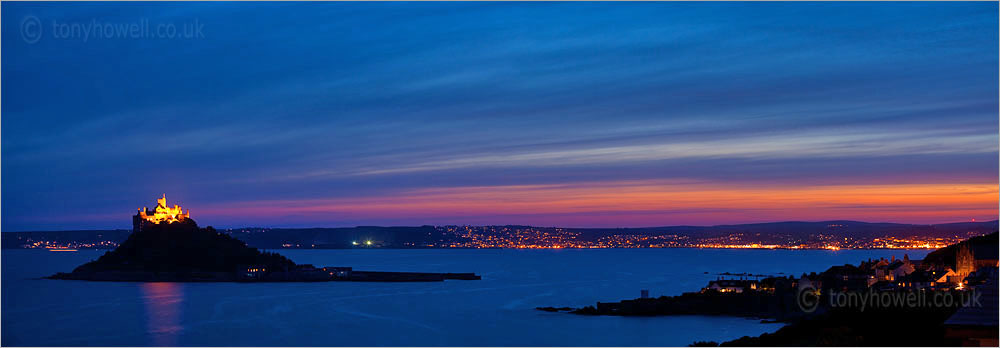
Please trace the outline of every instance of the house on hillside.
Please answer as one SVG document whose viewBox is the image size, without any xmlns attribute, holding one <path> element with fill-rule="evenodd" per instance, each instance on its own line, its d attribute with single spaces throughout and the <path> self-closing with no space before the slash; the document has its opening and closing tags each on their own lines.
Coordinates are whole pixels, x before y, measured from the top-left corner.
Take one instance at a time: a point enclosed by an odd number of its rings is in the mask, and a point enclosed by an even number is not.
<svg viewBox="0 0 1000 348">
<path fill-rule="evenodd" d="M 757 280 L 720 279 L 714 281 L 710 281 L 706 287 L 702 289 L 702 292 L 707 292 L 712 291 L 724 293 L 740 293 L 752 290 L 757 290 L 759 284 Z"/>
<path fill-rule="evenodd" d="M 875 277 L 864 269 L 851 265 L 845 265 L 841 266 L 834 266 L 825 271 L 821 275 L 823 289 L 831 289 L 839 291 L 846 291 L 863 290 L 868 289 L 870 282 Z"/>
<path fill-rule="evenodd" d="M 920 270 L 922 271 L 915 271 L 897 278 L 895 282 L 899 288 L 914 289 L 912 290 L 931 289 L 938 284 L 936 282 L 937 279 L 932 272 Z"/>
</svg>

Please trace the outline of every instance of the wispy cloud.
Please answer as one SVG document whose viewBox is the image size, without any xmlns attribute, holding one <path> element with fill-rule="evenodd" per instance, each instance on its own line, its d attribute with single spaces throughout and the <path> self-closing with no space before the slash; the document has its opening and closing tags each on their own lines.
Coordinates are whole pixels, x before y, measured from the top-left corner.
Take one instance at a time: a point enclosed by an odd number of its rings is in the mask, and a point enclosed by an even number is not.
<svg viewBox="0 0 1000 348">
<path fill-rule="evenodd" d="M 524 4 L 442 3 L 68 4 L 4 3 L 2 126 L 3 230 L 44 226 L 43 211 L 75 209 L 72 197 L 87 197 L 94 216 L 132 210 L 144 197 L 165 194 L 187 198 L 189 206 L 215 206 L 243 201 L 404 199 L 423 190 L 614 183 L 638 180 L 690 180 L 737 188 L 784 181 L 787 191 L 817 185 L 935 185 L 996 183 L 998 150 L 997 3 L 848 3 L 844 4 L 550 3 Z M 29 14 L 45 22 L 197 21 L 204 23 L 205 37 L 197 40 L 71 40 L 46 36 L 34 44 L 22 40 L 17 25 Z M 416 222 L 420 217 L 383 210 L 360 217 L 318 211 L 282 220 L 262 215 L 245 223 L 323 223 Z M 555 221 L 600 222 L 584 217 L 591 212 L 612 220 L 611 213 L 580 208 L 546 212 Z M 478 211 L 476 221 L 528 218 L 549 221 L 539 212 L 498 212 L 491 218 Z M 674 206 L 672 211 L 689 211 L 692 223 L 712 223 L 711 208 Z M 623 226 L 654 213 L 636 205 L 633 212 L 614 211 Z M 776 209 L 767 212 L 777 219 L 794 219 L 796 211 Z M 895 210 L 890 220 L 920 219 L 919 214 Z M 751 206 L 724 210 L 751 220 Z M 860 209 L 842 209 L 843 218 L 854 218 Z M 100 226 L 128 224 L 110 219 Z M 442 220 L 473 218 L 454 214 Z"/>
</svg>

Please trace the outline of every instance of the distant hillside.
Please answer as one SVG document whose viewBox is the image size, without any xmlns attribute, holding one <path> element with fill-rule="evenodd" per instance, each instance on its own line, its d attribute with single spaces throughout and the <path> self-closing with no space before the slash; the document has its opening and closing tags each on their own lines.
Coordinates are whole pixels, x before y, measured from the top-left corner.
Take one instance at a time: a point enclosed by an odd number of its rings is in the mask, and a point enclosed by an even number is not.
<svg viewBox="0 0 1000 348">
<path fill-rule="evenodd" d="M 998 221 L 941 224 L 926 225 L 884 223 L 875 223 L 841 220 L 834 221 L 808 222 L 795 221 L 751 224 L 705 226 L 674 226 L 639 228 L 600 229 L 578 228 L 566 229 L 579 232 L 588 238 L 598 238 L 602 236 L 620 234 L 662 235 L 671 234 L 690 236 L 696 236 L 702 238 L 720 237 L 738 233 L 749 235 L 760 234 L 761 242 L 796 240 L 820 234 L 826 234 L 851 238 L 906 237 L 915 235 L 937 237 L 944 237 L 973 232 L 984 234 L 997 231 Z"/>
<path fill-rule="evenodd" d="M 429 243 L 438 243 L 449 240 L 453 236 L 447 236 L 432 226 L 402 227 L 359 226 L 347 228 L 307 228 L 303 229 L 267 228 L 249 228 L 222 230 L 220 231 L 245 242 L 252 247 L 272 249 L 286 246 L 306 248 L 342 248 L 363 247 L 365 242 L 370 241 L 378 247 L 399 248 L 420 247 Z M 93 245 L 106 240 L 120 245 L 132 232 L 128 230 L 81 230 L 73 231 L 4 232 L 0 234 L 3 249 L 20 249 L 39 241 L 48 241 L 63 244 L 84 244 Z M 353 245 L 354 241 L 361 245 Z"/>
<path fill-rule="evenodd" d="M 884 223 L 873 223 L 839 220 L 816 222 L 783 222 L 731 225 L 705 226 L 674 226 L 639 228 L 561 228 L 560 230 L 579 234 L 576 239 L 584 241 L 595 241 L 603 237 L 618 235 L 643 235 L 652 236 L 673 235 L 705 240 L 739 234 L 746 240 L 764 244 L 782 244 L 815 241 L 820 238 L 835 238 L 868 239 L 888 237 L 904 237 L 917 236 L 966 238 L 973 235 L 981 235 L 998 231 L 998 221 L 923 225 Z M 443 232 L 442 228 L 431 226 L 401 227 L 360 226 L 348 228 L 316 228 L 296 229 L 274 228 L 251 228 L 231 229 L 219 231 L 245 242 L 252 247 L 267 249 L 290 248 L 356 248 L 369 246 L 387 248 L 417 248 L 463 241 L 462 236 Z M 104 240 L 122 243 L 131 231 L 124 230 L 94 231 L 6 232 L 0 233 L 3 248 L 22 248 L 34 242 L 44 240 L 66 243 L 73 242 L 93 244 Z M 505 227 L 525 229 L 533 227 L 511 225 Z M 536 228 L 551 231 L 553 227 Z"/>
<path fill-rule="evenodd" d="M 453 237 L 445 235 L 433 226 L 401 227 L 360 226 L 349 228 L 265 229 L 238 229 L 226 231 L 232 236 L 245 241 L 250 245 L 263 248 L 280 248 L 287 244 L 292 247 L 313 248 L 343 248 L 362 247 L 366 246 L 366 242 L 372 242 L 373 246 L 393 248 L 408 248 L 421 247 L 432 242 L 436 244 Z"/>
<path fill-rule="evenodd" d="M 61 244 L 89 244 L 93 245 L 108 241 L 116 243 L 121 243 L 131 234 L 131 230 L 72 230 L 70 231 L 44 231 L 22 232 L 6 232 L 0 233 L 0 245 L 5 249 L 13 249 L 22 248 L 30 244 L 41 241 L 46 241 L 55 242 Z"/>
</svg>

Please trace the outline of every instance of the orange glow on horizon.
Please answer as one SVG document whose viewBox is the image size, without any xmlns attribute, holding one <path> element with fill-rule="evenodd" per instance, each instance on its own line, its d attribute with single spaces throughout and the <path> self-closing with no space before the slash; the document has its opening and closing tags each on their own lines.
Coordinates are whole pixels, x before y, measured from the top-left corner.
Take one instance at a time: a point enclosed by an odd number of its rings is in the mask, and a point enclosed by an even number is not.
<svg viewBox="0 0 1000 348">
<path fill-rule="evenodd" d="M 392 196 L 309 200 L 284 200 L 229 203 L 219 208 L 207 207 L 204 214 L 246 218 L 289 215 L 322 217 L 331 214 L 357 219 L 404 218 L 495 217 L 495 223 L 502 224 L 516 221 L 504 221 L 504 217 L 528 217 L 516 222 L 549 225 L 552 220 L 568 221 L 560 226 L 585 226 L 594 222 L 621 222 L 621 226 L 660 225 L 699 220 L 708 224 L 789 220 L 825 220 L 844 219 L 870 221 L 942 222 L 967 220 L 967 216 L 997 217 L 998 184 L 934 184 L 856 185 L 751 187 L 680 181 L 631 181 L 626 182 L 562 185 L 526 185 L 423 189 L 404 192 Z"/>
</svg>

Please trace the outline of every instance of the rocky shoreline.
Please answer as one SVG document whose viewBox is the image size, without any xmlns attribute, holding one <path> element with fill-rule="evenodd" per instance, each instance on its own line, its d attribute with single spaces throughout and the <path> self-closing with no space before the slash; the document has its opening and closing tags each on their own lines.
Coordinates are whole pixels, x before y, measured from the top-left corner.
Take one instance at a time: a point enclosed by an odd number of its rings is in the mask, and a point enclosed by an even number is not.
<svg viewBox="0 0 1000 348">
<path fill-rule="evenodd" d="M 796 303 L 795 293 L 789 293 L 775 294 L 748 293 L 740 294 L 700 293 L 687 293 L 677 296 L 664 296 L 657 298 L 641 298 L 616 302 L 599 302 L 594 306 L 586 306 L 581 308 L 559 307 L 536 307 L 537 310 L 552 312 L 564 312 L 580 315 L 641 316 L 680 315 L 721 315 L 763 319 L 773 322 L 785 322 L 806 316 Z"/>
</svg>

